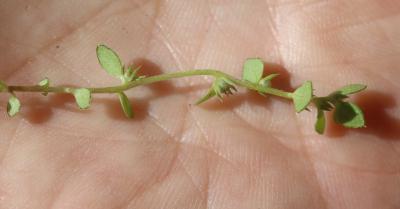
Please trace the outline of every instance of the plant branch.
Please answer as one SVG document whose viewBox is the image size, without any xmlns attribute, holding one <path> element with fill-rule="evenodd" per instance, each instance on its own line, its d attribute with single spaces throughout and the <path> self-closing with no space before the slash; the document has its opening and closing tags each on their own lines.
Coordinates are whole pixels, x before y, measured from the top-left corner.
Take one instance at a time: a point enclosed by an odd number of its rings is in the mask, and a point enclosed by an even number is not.
<svg viewBox="0 0 400 209">
<path fill-rule="evenodd" d="M 217 70 L 207 69 L 201 69 L 199 70 L 192 70 L 177 72 L 163 74 L 152 76 L 147 77 L 132 81 L 122 85 L 105 87 L 95 88 L 90 87 L 86 88 L 93 94 L 108 93 L 116 93 L 125 91 L 133 88 L 138 86 L 150 84 L 168 80 L 178 78 L 196 76 L 212 76 L 216 78 L 221 77 L 226 78 L 230 80 L 237 85 L 248 89 L 258 91 L 265 94 L 269 94 L 287 99 L 292 99 L 292 93 L 284 91 L 270 87 L 266 87 L 243 80 L 238 79 L 230 75 L 223 72 Z M 37 85 L 33 86 L 8 86 L 8 92 L 36 92 L 45 93 L 43 92 L 52 93 L 71 93 L 76 87 L 65 86 L 47 87 Z M 78 87 L 81 88 L 85 88 L 87 87 Z"/>
</svg>

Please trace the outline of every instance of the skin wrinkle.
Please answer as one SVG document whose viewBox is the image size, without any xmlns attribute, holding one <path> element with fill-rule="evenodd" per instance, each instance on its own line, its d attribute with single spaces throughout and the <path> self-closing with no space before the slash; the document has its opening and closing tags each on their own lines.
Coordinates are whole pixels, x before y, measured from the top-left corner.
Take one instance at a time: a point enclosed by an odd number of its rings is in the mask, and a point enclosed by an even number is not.
<svg viewBox="0 0 400 209">
<path fill-rule="evenodd" d="M 278 63 L 282 65 L 285 65 L 284 58 L 282 55 L 281 48 L 281 43 L 279 39 L 278 40 L 279 31 L 277 27 L 276 20 L 273 15 L 273 10 L 266 4 L 268 12 L 267 13 L 269 18 L 268 19 L 269 28 L 270 28 L 272 33 L 272 37 L 276 43 L 276 47 L 274 47 L 276 50 L 278 54 Z"/>
<path fill-rule="evenodd" d="M 36 46 L 32 45 L 28 43 L 25 43 L 20 41 L 14 40 L 11 38 L 5 36 L 1 34 L 0 33 L 0 38 L 1 40 L 6 42 L 6 44 L 12 45 L 19 46 L 31 49 L 36 49 Z M 12 48 L 11 46 L 10 48 Z"/>
<path fill-rule="evenodd" d="M 3 76 L 3 80 L 7 81 L 8 80 L 10 76 L 14 75 L 19 71 L 23 69 L 25 69 L 26 66 L 30 64 L 30 60 L 34 60 L 42 54 L 46 52 L 55 45 L 63 40 L 64 40 L 72 35 L 77 31 L 83 26 L 88 24 L 90 22 L 113 2 L 113 0 L 110 0 L 109 2 L 102 7 L 97 10 L 92 14 L 90 18 L 73 28 L 62 36 L 61 36 L 56 39 L 50 41 L 42 47 L 40 48 L 28 58 L 23 61 L 21 65 L 19 65 L 13 72 L 8 75 Z"/>
<path fill-rule="evenodd" d="M 337 33 L 337 31 L 341 30 L 345 30 L 349 28 L 362 27 L 360 26 L 374 25 L 378 22 L 381 22 L 387 19 L 399 17 L 400 13 L 397 14 L 386 14 L 383 16 L 376 19 L 375 18 L 371 20 L 364 20 L 356 21 L 352 23 L 344 23 L 346 24 L 336 26 L 329 29 L 324 28 L 320 28 L 320 32 L 319 30 L 318 32 L 329 34 L 330 33 Z"/>
<path fill-rule="evenodd" d="M 396 83 L 396 82 L 389 79 L 383 76 L 381 73 L 368 70 L 365 70 L 361 71 L 362 73 L 367 75 L 372 76 L 375 78 L 379 78 L 383 80 L 384 82 L 382 83 L 388 83 L 395 87 L 394 89 L 399 89 L 400 87 L 400 85 Z"/>
<path fill-rule="evenodd" d="M 177 160 L 178 162 L 181 166 L 184 171 L 185 175 L 189 178 L 190 182 L 195 188 L 196 190 L 199 194 L 201 196 L 204 196 L 203 191 L 202 193 L 201 188 L 199 188 L 196 184 L 194 180 L 194 178 L 189 172 L 183 163 L 182 160 L 179 159 L 179 156 Z M 201 197 L 203 198 L 205 197 Z"/>
<path fill-rule="evenodd" d="M 269 0 L 265 0 L 266 3 L 270 5 L 270 7 L 278 7 L 290 6 L 302 4 L 307 5 L 314 5 L 320 3 L 329 2 L 329 0 L 296 0 L 278 1 L 280 3 L 274 4 L 277 1 Z"/>
<path fill-rule="evenodd" d="M 200 131 L 203 137 L 202 139 L 206 144 L 206 146 L 208 146 L 210 152 L 214 154 L 218 157 L 230 164 L 230 165 L 234 167 L 236 166 L 234 162 L 231 161 L 220 153 L 219 153 L 217 148 L 216 148 L 210 143 L 211 139 L 210 138 L 206 133 L 206 131 L 202 127 L 200 122 L 193 113 L 193 112 L 189 110 L 189 112 L 191 115 L 194 121 L 196 126 Z"/>
<path fill-rule="evenodd" d="M 2 157 L 0 161 L 0 169 L 3 165 L 4 161 L 6 158 L 9 152 L 9 150 L 13 142 L 18 135 L 19 135 L 18 130 L 19 130 L 21 125 L 22 125 L 23 119 L 19 119 L 18 123 L 14 131 L 13 132 L 11 139 L 8 140 L 7 146 L 4 150 L 4 154 L 2 154 Z M 0 171 L 0 175 L 1 177 L 2 170 L 1 168 Z"/>
<path fill-rule="evenodd" d="M 167 48 L 170 55 L 172 55 L 173 60 L 177 65 L 179 69 L 184 69 L 185 64 L 184 64 L 179 60 L 182 59 L 183 59 L 182 53 L 179 48 L 174 45 L 164 33 L 162 28 L 161 24 L 156 21 L 155 22 L 155 27 L 159 29 L 158 34 L 161 34 L 157 37 L 159 37 L 162 39 L 161 42 Z M 187 63 L 186 60 L 185 63 Z"/>
<path fill-rule="evenodd" d="M 309 150 L 307 145 L 306 140 L 308 140 L 303 131 L 301 130 L 300 125 L 300 124 L 297 117 L 295 115 L 296 127 L 299 133 L 298 136 L 300 136 L 302 140 L 303 143 L 302 144 L 303 149 L 302 152 L 306 161 L 308 162 L 309 166 L 313 169 L 313 173 L 312 173 L 314 181 L 312 182 L 316 182 L 316 184 L 318 188 L 320 196 L 324 205 L 324 208 L 329 209 L 330 209 L 327 199 L 326 192 L 323 188 L 322 186 L 321 179 L 318 177 L 317 172 L 318 172 L 316 168 L 315 163 L 312 161 L 314 160 L 311 155 L 310 150 Z"/>
<path fill-rule="evenodd" d="M 226 32 L 227 31 L 221 28 L 223 28 L 218 20 L 217 15 L 216 17 L 215 10 L 213 13 L 213 10 L 210 5 L 211 5 L 210 0 L 205 0 L 207 3 L 207 5 L 210 9 L 210 15 L 211 21 L 210 25 L 213 24 L 216 26 L 216 30 L 219 32 L 218 35 L 223 36 L 224 39 L 228 39 L 233 38 Z"/>
<path fill-rule="evenodd" d="M 379 175 L 398 175 L 400 174 L 400 170 L 398 171 L 389 172 L 379 171 L 375 169 L 365 169 L 354 166 L 353 166 L 346 164 L 339 163 L 328 158 L 326 157 L 320 156 L 316 159 L 313 159 L 316 161 L 323 162 L 323 164 L 329 164 L 333 166 L 339 167 L 352 172 L 359 173 L 367 173 Z"/>
<path fill-rule="evenodd" d="M 175 164 L 177 163 L 179 150 L 181 149 L 181 144 L 178 142 L 174 142 L 176 141 L 172 142 L 177 145 L 177 151 L 176 151 L 174 156 L 170 163 L 170 166 L 166 166 L 169 168 L 163 176 L 162 178 L 156 179 L 149 185 L 150 184 L 143 184 L 138 190 L 137 188 L 137 192 L 132 194 L 128 199 L 127 203 L 121 204 L 121 208 L 124 204 L 125 205 L 127 206 L 124 208 L 128 209 L 132 206 L 131 205 L 135 203 L 135 198 L 137 198 L 142 195 L 143 195 L 148 191 L 152 189 L 156 186 L 163 183 L 166 178 L 170 175 L 173 169 Z M 148 188 L 143 188 L 146 187 Z"/>
<path fill-rule="evenodd" d="M 383 21 L 378 22 L 381 24 L 376 24 L 376 27 L 380 28 L 382 32 L 382 34 L 386 39 L 386 40 L 390 41 L 391 44 L 389 45 L 396 45 L 396 42 L 395 41 L 390 35 L 387 31 L 382 24 Z M 397 18 L 400 19 L 400 13 L 395 15 L 394 14 L 393 20 L 395 17 L 399 17 Z M 396 53 L 395 54 L 395 55 L 399 55 L 399 50 L 395 50 L 398 52 Z"/>
<path fill-rule="evenodd" d="M 210 163 L 208 160 L 205 162 L 206 166 L 206 172 L 207 176 L 206 176 L 205 193 L 206 209 L 212 208 L 210 206 L 211 203 L 210 200 L 211 199 L 210 196 L 210 178 L 211 174 Z M 208 158 L 208 153 L 207 156 Z"/>
<path fill-rule="evenodd" d="M 134 187 L 129 191 L 126 192 L 129 194 L 126 198 L 127 201 L 125 201 L 121 203 L 117 206 L 114 208 L 124 208 L 129 209 L 136 199 L 137 198 L 144 194 L 148 191 L 152 189 L 156 186 L 163 183 L 166 179 L 170 176 L 175 164 L 177 163 L 179 150 L 181 149 L 181 145 L 178 141 L 172 140 L 173 138 L 165 132 L 170 138 L 169 142 L 167 143 L 175 144 L 176 146 L 176 151 L 173 152 L 175 153 L 173 157 L 174 158 L 172 158 L 169 166 L 165 166 L 168 168 L 165 172 L 165 174 L 160 175 L 160 178 L 149 180 L 150 183 L 144 184 L 144 183 L 139 186 L 140 187 L 134 188 Z"/>
<path fill-rule="evenodd" d="M 42 54 L 44 58 L 46 58 L 60 65 L 58 65 L 58 66 L 63 69 L 68 71 L 77 76 L 77 77 L 82 79 L 85 83 L 85 85 L 92 85 L 93 83 L 88 76 L 85 76 L 85 74 L 79 73 L 80 71 L 73 68 L 69 67 L 68 66 L 65 62 L 61 62 L 60 60 L 54 58 L 54 53 L 50 53 L 48 54 L 45 52 L 42 53 Z"/>
<path fill-rule="evenodd" d="M 158 2 L 156 9 L 156 11 L 154 17 L 151 17 L 146 13 L 140 9 L 139 11 L 140 11 L 153 22 L 153 29 L 151 33 L 153 38 L 154 37 L 160 37 L 161 41 L 160 42 L 166 46 L 169 52 L 172 56 L 175 62 L 178 66 L 180 69 L 184 69 L 183 64 L 183 63 L 179 61 L 179 57 L 183 59 L 182 52 L 175 46 L 174 45 L 165 34 L 164 31 L 162 24 L 157 21 L 160 15 L 160 11 L 159 8 L 161 7 L 160 2 L 161 1 L 156 1 L 154 2 Z M 156 35 L 156 34 L 161 34 L 157 36 Z"/>
<path fill-rule="evenodd" d="M 195 63 L 194 66 L 195 66 L 199 59 L 199 57 L 204 48 L 205 41 L 207 37 L 208 32 L 211 27 L 212 21 L 212 18 L 208 18 L 211 19 L 211 20 L 207 20 L 207 27 L 206 25 L 204 31 L 206 31 L 206 33 L 203 33 L 205 34 L 201 36 L 201 39 L 199 39 L 199 43 L 198 48 L 196 51 L 195 55 L 193 57 L 193 63 Z M 211 17 L 212 17 L 211 11 L 211 7 L 209 5 L 209 0 L 204 0 L 207 8 L 208 15 L 206 16 Z"/>
<path fill-rule="evenodd" d="M 54 207 L 56 206 L 56 204 L 59 200 L 65 189 L 66 184 L 62 182 L 69 182 L 70 180 L 76 173 L 79 169 L 77 168 L 79 163 L 81 163 L 78 161 L 72 161 L 72 163 L 76 166 L 71 166 L 74 167 L 73 172 L 65 173 L 67 174 L 63 173 L 63 174 L 59 176 L 64 177 L 58 180 L 60 181 L 55 181 L 53 187 L 57 188 L 54 190 L 59 192 L 52 192 L 51 196 L 50 194 L 49 207 L 47 208 L 52 209 L 58 209 Z M 84 153 L 87 153 L 89 149 L 90 148 L 87 148 Z"/>
<path fill-rule="evenodd" d="M 303 9 L 305 9 L 312 6 L 320 6 L 321 4 L 325 4 L 330 2 L 330 0 L 313 0 L 315 1 L 309 0 L 311 1 L 302 1 L 298 3 L 301 7 Z"/>
<path fill-rule="evenodd" d="M 234 110 L 231 111 L 231 112 L 249 128 L 251 128 L 250 129 L 262 134 L 263 135 L 265 135 L 269 134 L 268 132 L 263 130 L 264 129 L 260 129 L 256 127 L 255 127 L 245 119 L 241 116 Z M 272 137 L 268 138 L 270 142 L 278 142 L 273 144 L 280 144 L 280 146 L 285 148 L 286 150 L 294 152 L 298 152 L 298 150 L 295 150 L 287 146 L 278 139 L 271 135 L 271 136 Z M 271 139 L 272 138 L 274 139 Z"/>
<path fill-rule="evenodd" d="M 398 159 L 400 159 L 400 149 L 397 149 L 397 145 L 392 141 L 386 141 L 386 142 L 391 149 L 398 155 Z M 400 171 L 399 172 L 400 174 Z"/>
</svg>

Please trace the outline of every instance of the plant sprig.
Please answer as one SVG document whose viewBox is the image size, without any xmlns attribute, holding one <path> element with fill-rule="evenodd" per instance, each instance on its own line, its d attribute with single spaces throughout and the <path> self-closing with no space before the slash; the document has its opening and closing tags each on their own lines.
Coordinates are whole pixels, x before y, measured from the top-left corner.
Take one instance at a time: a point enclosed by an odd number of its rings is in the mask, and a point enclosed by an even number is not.
<svg viewBox="0 0 400 209">
<path fill-rule="evenodd" d="M 216 97 L 222 100 L 225 95 L 231 95 L 238 90 L 236 87 L 241 87 L 255 91 L 262 95 L 270 95 L 279 97 L 293 101 L 295 111 L 299 113 L 304 110 L 308 110 L 312 103 L 317 109 L 317 119 L 315 125 L 315 130 L 320 134 L 324 134 L 326 123 L 325 112 L 329 111 L 333 111 L 333 121 L 347 128 L 358 128 L 365 127 L 365 119 L 362 111 L 356 104 L 346 101 L 349 95 L 357 93 L 365 89 L 367 85 L 359 84 L 351 84 L 343 87 L 324 97 L 318 97 L 314 95 L 313 85 L 311 81 L 307 81 L 292 92 L 288 92 L 271 87 L 271 82 L 278 74 L 263 75 L 264 69 L 264 62 L 258 58 L 251 58 L 246 60 L 243 67 L 243 74 L 241 80 L 230 75 L 220 71 L 212 69 L 200 69 L 169 73 L 146 77 L 138 74 L 140 67 L 127 66 L 123 65 L 117 53 L 105 45 L 98 45 L 96 51 L 98 60 L 102 68 L 110 75 L 121 80 L 121 85 L 95 88 L 87 87 L 51 86 L 48 78 L 41 80 L 38 85 L 28 86 L 9 86 L 0 80 L 0 92 L 4 92 L 9 93 L 10 97 L 7 105 L 7 111 L 9 116 L 14 116 L 20 111 L 21 103 L 14 92 L 39 92 L 46 96 L 49 93 L 61 93 L 73 95 L 77 104 L 80 109 L 89 109 L 93 94 L 105 93 L 117 95 L 124 113 L 129 118 L 134 117 L 134 112 L 125 91 L 129 90 L 135 87 L 177 78 L 204 75 L 213 77 L 214 81 L 207 93 L 196 102 L 197 105 L 207 101 L 212 98 Z"/>
</svg>

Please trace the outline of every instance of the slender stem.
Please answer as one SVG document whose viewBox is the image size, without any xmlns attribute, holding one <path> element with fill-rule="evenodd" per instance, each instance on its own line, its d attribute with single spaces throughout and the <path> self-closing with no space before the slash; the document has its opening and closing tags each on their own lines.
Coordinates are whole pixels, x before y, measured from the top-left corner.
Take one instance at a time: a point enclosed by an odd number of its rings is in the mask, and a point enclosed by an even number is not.
<svg viewBox="0 0 400 209">
<path fill-rule="evenodd" d="M 116 93 L 124 91 L 135 87 L 177 78 L 187 77 L 192 76 L 212 76 L 216 78 L 221 77 L 227 78 L 237 85 L 253 90 L 272 95 L 288 99 L 292 99 L 292 94 L 281 90 L 270 87 L 265 87 L 246 81 L 238 79 L 230 75 L 217 70 L 209 69 L 201 69 L 199 70 L 192 70 L 177 72 L 163 74 L 147 77 L 140 79 L 124 84 L 116 86 L 104 87 L 98 88 L 94 88 L 88 87 L 91 93 Z M 8 86 L 8 91 L 13 92 L 37 92 L 60 93 L 70 93 L 77 88 L 66 86 L 48 87 L 36 86 Z"/>
</svg>

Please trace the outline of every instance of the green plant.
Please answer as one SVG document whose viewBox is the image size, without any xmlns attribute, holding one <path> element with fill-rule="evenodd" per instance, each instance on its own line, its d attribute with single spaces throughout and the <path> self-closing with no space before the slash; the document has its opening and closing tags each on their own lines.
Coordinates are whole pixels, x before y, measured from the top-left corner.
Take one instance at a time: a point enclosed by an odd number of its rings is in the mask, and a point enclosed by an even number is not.
<svg viewBox="0 0 400 209">
<path fill-rule="evenodd" d="M 217 97 L 222 100 L 223 96 L 233 94 L 236 90 L 236 86 L 243 87 L 257 92 L 262 95 L 273 95 L 293 101 L 296 112 L 306 111 L 312 102 L 317 109 L 317 120 L 315 126 L 315 130 L 320 134 L 324 133 L 326 120 L 324 112 L 333 110 L 333 117 L 335 122 L 349 128 L 360 128 L 365 126 L 365 122 L 362 110 L 356 104 L 346 101 L 348 95 L 360 92 L 367 87 L 361 84 L 353 84 L 345 86 L 324 97 L 318 97 L 313 94 L 313 87 L 311 81 L 307 81 L 293 92 L 287 92 L 271 87 L 271 81 L 279 74 L 271 74 L 263 77 L 264 66 L 264 62 L 257 58 L 247 59 L 244 64 L 242 79 L 238 79 L 228 74 L 217 70 L 209 69 L 190 70 L 186 71 L 162 74 L 148 77 L 137 75 L 141 67 L 133 68 L 130 66 L 124 66 L 119 57 L 113 50 L 104 45 L 99 45 L 96 50 L 98 59 L 101 66 L 109 74 L 121 80 L 121 85 L 116 86 L 95 88 L 80 87 L 78 88 L 66 86 L 51 86 L 48 78 L 45 78 L 36 85 L 30 86 L 9 86 L 0 80 L 0 92 L 6 92 L 10 95 L 7 107 L 7 111 L 10 116 L 16 115 L 20 110 L 21 104 L 14 92 L 39 92 L 46 96 L 49 93 L 64 93 L 73 95 L 79 108 L 86 109 L 90 107 L 92 94 L 107 93 L 115 93 L 119 98 L 123 111 L 127 117 L 132 118 L 134 115 L 130 102 L 124 91 L 131 89 L 135 87 L 176 78 L 203 75 L 211 76 L 215 79 L 212 85 L 206 94 L 195 103 L 200 104 L 214 97 Z"/>
</svg>

